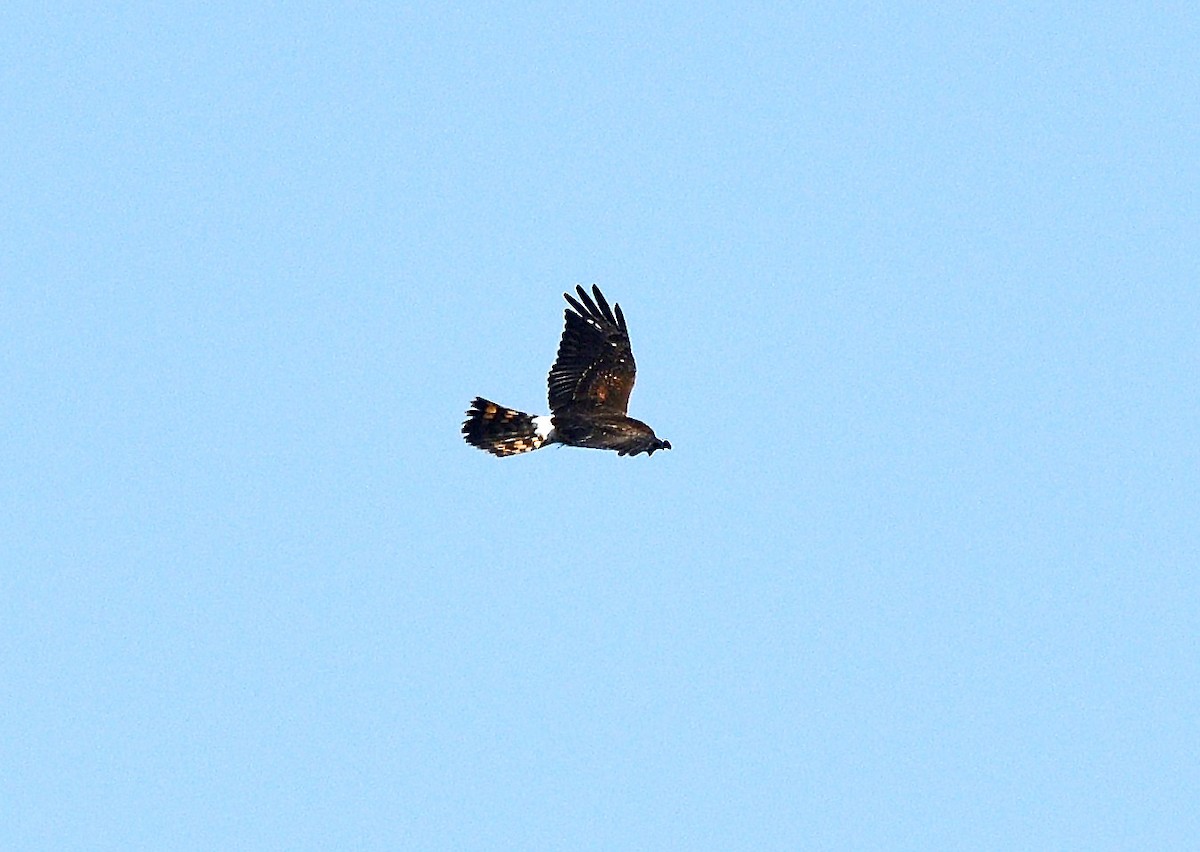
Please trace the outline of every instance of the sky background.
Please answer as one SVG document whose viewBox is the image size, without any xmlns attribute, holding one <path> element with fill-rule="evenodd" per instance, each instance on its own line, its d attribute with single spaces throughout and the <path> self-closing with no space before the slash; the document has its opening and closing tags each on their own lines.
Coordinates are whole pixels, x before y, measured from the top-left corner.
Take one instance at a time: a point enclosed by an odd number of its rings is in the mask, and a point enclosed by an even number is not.
<svg viewBox="0 0 1200 852">
<path fill-rule="evenodd" d="M 0 497 L 0 847 L 7 849 L 1194 849 L 1200 847 L 1200 249 L 1200 15 L 1191 3 L 831 4 L 286 4 L 13 4 L 0 10 Z M 595 282 L 625 310 L 640 371 L 630 410 L 675 447 L 651 458 L 560 448 L 499 460 L 462 443 L 459 423 L 475 394 L 541 414 L 568 288 Z"/>
</svg>

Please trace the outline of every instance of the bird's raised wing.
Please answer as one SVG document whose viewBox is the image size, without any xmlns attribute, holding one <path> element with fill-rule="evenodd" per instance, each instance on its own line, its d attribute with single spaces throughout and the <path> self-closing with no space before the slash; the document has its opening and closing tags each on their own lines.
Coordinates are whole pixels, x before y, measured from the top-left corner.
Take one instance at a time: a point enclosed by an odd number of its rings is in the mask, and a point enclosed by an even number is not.
<svg viewBox="0 0 1200 852">
<path fill-rule="evenodd" d="M 569 294 L 563 295 L 571 306 L 565 313 L 565 326 L 555 362 L 548 375 L 549 405 L 554 414 L 566 409 L 577 411 L 594 410 L 625 414 L 635 379 L 636 369 L 625 322 L 619 304 L 611 308 L 597 286 L 593 285 L 594 301 L 581 286 L 577 285 L 578 301 Z"/>
</svg>

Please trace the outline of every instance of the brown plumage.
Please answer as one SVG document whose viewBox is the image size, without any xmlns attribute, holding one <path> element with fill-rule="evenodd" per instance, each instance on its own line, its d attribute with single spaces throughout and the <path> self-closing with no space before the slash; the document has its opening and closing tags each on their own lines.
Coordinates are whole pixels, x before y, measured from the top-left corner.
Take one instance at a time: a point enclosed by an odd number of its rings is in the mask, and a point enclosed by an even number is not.
<svg viewBox="0 0 1200 852">
<path fill-rule="evenodd" d="M 578 298 L 563 294 L 571 307 L 565 311 L 565 326 L 556 358 L 548 377 L 550 416 L 535 417 L 476 397 L 461 428 L 466 442 L 500 457 L 530 451 L 550 443 L 613 450 L 620 455 L 654 454 L 655 450 L 672 448 L 669 442 L 658 439 L 648 425 L 625 415 L 637 371 L 621 306 L 610 306 L 597 286 L 593 285 L 594 300 L 580 285 L 576 289 Z"/>
</svg>

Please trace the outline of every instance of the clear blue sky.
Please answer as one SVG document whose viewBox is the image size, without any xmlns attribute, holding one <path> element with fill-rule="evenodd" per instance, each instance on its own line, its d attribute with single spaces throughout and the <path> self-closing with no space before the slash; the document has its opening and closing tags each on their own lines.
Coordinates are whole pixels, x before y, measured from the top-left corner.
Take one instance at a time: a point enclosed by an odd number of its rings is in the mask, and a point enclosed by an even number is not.
<svg viewBox="0 0 1200 852">
<path fill-rule="evenodd" d="M 7 849 L 1200 849 L 1200 15 L 1192 4 L 487 4 L 408 10 L 373 4 L 15 5 L 0 11 L 0 317 L 0 487 L 0 847 Z M 559 448 L 498 460 L 461 442 L 461 414 L 475 394 L 541 414 L 568 288 L 595 282 L 625 309 L 640 370 L 630 409 L 675 447 L 652 458 Z"/>
</svg>

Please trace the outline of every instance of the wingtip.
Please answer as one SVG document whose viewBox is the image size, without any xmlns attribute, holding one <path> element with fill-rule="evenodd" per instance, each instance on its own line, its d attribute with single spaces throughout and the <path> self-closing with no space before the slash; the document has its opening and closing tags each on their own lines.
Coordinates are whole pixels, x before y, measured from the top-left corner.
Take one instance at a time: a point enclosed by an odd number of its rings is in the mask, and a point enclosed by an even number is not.
<svg viewBox="0 0 1200 852">
<path fill-rule="evenodd" d="M 572 310 L 581 317 L 590 320 L 614 324 L 623 332 L 627 332 L 627 327 L 619 303 L 615 303 L 611 306 L 596 283 L 592 285 L 592 295 L 581 284 L 577 284 L 575 290 L 578 298 L 568 292 L 563 293 L 564 298 L 570 306 L 567 312 L 568 316 Z"/>
</svg>

